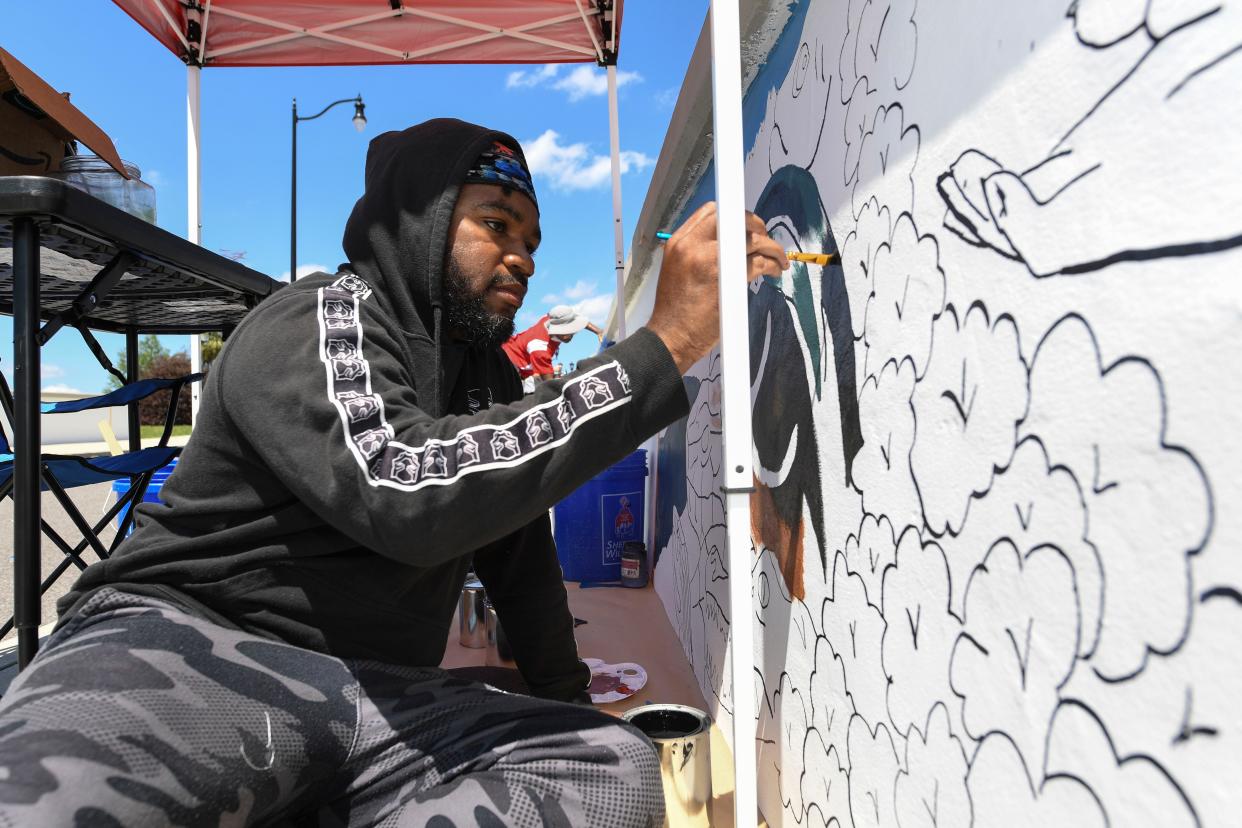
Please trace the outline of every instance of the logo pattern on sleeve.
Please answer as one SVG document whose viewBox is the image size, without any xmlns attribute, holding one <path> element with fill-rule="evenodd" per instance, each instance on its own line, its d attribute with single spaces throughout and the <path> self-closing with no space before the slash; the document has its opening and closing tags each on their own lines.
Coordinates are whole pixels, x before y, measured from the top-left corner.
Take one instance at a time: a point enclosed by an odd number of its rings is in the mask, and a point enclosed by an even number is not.
<svg viewBox="0 0 1242 828">
<path fill-rule="evenodd" d="M 465 434 L 458 439 L 456 448 L 457 454 L 457 467 L 462 468 L 480 461 L 480 455 L 478 443 L 471 435 Z"/>
<path fill-rule="evenodd" d="M 430 439 L 416 447 L 397 442 L 394 431 L 386 419 L 382 398 L 371 390 L 370 366 L 364 353 L 364 334 L 358 303 L 370 296 L 371 290 L 358 276 L 347 273 L 319 292 L 320 357 L 325 367 L 328 395 L 339 414 L 349 445 L 371 484 L 412 491 L 431 485 L 449 485 L 465 475 L 490 469 L 512 467 L 566 442 L 579 425 L 631 401 L 630 379 L 619 363 L 611 361 L 565 383 L 559 397 L 522 413 L 507 423 L 473 426 L 447 439 Z"/>
<path fill-rule="evenodd" d="M 368 299 L 372 292 L 370 286 L 360 277 L 352 273 L 344 273 L 331 285 L 330 289 L 343 293 L 361 300 Z"/>
</svg>

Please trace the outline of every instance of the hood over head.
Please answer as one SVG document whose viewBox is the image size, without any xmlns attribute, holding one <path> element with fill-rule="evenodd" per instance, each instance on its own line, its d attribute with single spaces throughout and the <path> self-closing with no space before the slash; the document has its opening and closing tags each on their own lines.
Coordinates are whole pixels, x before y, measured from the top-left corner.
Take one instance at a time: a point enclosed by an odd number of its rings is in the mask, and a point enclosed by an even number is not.
<svg viewBox="0 0 1242 828">
<path fill-rule="evenodd" d="M 449 226 L 461 187 L 479 156 L 498 142 L 513 150 L 525 167 L 525 158 L 517 141 L 505 133 L 455 119 L 433 119 L 400 131 L 387 132 L 370 141 L 365 168 L 365 190 L 346 223 L 343 245 L 351 266 L 376 292 L 405 334 L 411 349 L 434 361 L 435 404 L 427 407 L 438 412 L 445 396 L 441 390 L 440 351 L 442 308 L 442 283 Z M 424 365 L 418 365 L 418 380 L 425 380 Z M 434 344 L 434 355 L 417 344 Z M 425 388 L 419 388 L 420 403 L 425 397 Z"/>
</svg>

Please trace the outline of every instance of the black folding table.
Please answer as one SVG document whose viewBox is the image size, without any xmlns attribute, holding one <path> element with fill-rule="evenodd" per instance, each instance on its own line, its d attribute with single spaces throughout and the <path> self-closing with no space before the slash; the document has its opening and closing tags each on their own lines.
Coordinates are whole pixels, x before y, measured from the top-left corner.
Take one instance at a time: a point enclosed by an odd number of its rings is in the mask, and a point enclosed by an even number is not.
<svg viewBox="0 0 1242 828">
<path fill-rule="evenodd" d="M 20 669 L 35 656 L 40 615 L 40 444 L 40 347 L 64 326 L 77 327 L 105 366 L 106 357 L 90 335 L 89 328 L 125 334 L 128 378 L 138 379 L 138 334 L 190 334 L 232 330 L 252 307 L 280 287 L 281 283 L 114 207 L 59 180 L 33 176 L 0 177 L 0 312 L 14 318 L 14 406 L 13 419 L 14 489 L 14 614 Z M 129 440 L 132 451 L 141 447 L 137 403 L 129 406 Z"/>
</svg>

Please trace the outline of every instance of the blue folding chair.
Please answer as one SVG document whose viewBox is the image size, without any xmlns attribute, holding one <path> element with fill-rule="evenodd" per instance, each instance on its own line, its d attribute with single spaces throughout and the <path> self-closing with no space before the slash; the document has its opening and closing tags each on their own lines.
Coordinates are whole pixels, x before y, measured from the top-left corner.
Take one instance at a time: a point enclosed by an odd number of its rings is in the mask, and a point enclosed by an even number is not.
<svg viewBox="0 0 1242 828">
<path fill-rule="evenodd" d="M 188 384 L 202 379 L 204 374 L 198 373 L 172 379 L 154 378 L 132 382 L 106 394 L 77 400 L 40 404 L 43 414 L 68 413 L 130 404 L 164 390 L 171 391 L 163 431 L 156 446 L 111 456 L 87 457 L 42 453 L 40 465 L 41 489 L 52 493 L 83 537 L 72 547 L 45 519 L 41 519 L 42 533 L 66 556 L 40 584 L 40 594 L 45 593 L 71 565 L 84 570 L 88 564 L 81 556 L 89 545 L 100 560 L 110 556 L 128 533 L 133 520 L 133 510 L 125 507 L 140 503 L 154 473 L 173 461 L 181 451 L 180 447 L 166 445 L 174 427 L 180 391 Z M 130 487 L 93 525 L 84 517 L 67 493 L 66 489 L 121 479 L 130 478 Z M 0 499 L 10 496 L 13 486 L 13 454 L 7 436 L 0 429 Z M 0 373 L 0 400 L 9 422 L 13 422 L 13 397 L 7 380 Z M 99 534 L 124 509 L 125 514 L 111 543 L 105 548 Z M 13 628 L 15 618 L 11 617 L 0 628 L 0 639 Z"/>
</svg>

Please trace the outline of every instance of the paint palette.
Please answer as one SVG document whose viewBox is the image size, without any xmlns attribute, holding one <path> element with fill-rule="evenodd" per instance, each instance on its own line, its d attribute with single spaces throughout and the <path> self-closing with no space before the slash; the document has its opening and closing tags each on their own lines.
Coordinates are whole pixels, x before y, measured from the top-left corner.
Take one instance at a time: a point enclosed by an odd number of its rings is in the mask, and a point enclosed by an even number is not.
<svg viewBox="0 0 1242 828">
<path fill-rule="evenodd" d="M 583 662 L 591 669 L 592 677 L 588 690 L 594 704 L 604 704 L 624 700 L 645 686 L 647 679 L 647 673 L 641 665 L 628 662 L 613 664 L 606 663 L 599 659 L 584 658 Z"/>
</svg>

